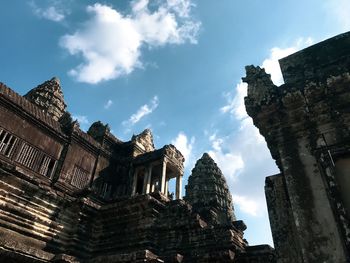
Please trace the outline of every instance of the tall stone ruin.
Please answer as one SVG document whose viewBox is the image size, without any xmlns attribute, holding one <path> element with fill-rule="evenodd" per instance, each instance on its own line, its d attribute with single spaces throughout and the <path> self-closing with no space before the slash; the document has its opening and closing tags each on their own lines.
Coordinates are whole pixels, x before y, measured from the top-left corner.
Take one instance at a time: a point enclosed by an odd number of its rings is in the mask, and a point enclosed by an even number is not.
<svg viewBox="0 0 350 263">
<path fill-rule="evenodd" d="M 273 84 L 269 75 L 260 67 L 246 66 L 246 77 L 242 80 L 248 83 L 248 95 L 245 99 L 246 110 L 266 140 L 272 156 L 280 170 L 279 174 L 266 177 L 265 190 L 272 232 L 277 255 L 277 262 L 328 262 L 337 263 L 350 262 L 350 159 L 350 31 L 307 48 L 280 60 L 280 64 L 285 83 L 279 87 Z"/>
<path fill-rule="evenodd" d="M 186 201 L 182 199 L 182 179 L 184 172 L 184 157 L 173 144 L 166 145 L 159 149 L 155 148 L 151 131 L 147 129 L 124 142 L 113 136 L 108 126 L 98 121 L 92 124 L 87 133 L 81 130 L 77 121 L 73 120 L 66 108 L 60 82 L 56 77 L 29 91 L 24 98 L 0 82 L 0 262 L 23 263 L 55 262 L 59 263 L 144 262 L 228 262 L 243 263 L 258 262 L 275 262 L 274 251 L 268 245 L 249 246 L 243 235 L 245 224 L 234 217 L 231 196 L 221 171 L 206 153 L 193 170 L 187 190 Z M 175 200 L 170 196 L 169 182 L 172 178 L 175 182 Z M 199 202 L 200 195 L 205 202 Z"/>
</svg>

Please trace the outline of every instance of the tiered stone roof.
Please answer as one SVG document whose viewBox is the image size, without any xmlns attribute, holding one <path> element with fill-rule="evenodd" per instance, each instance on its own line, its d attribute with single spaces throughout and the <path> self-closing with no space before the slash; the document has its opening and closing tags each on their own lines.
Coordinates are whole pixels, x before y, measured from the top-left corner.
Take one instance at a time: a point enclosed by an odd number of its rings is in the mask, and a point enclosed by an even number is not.
<svg viewBox="0 0 350 263">
<path fill-rule="evenodd" d="M 225 179 L 220 169 L 211 157 L 205 152 L 197 162 L 189 178 L 186 188 L 186 195 L 185 199 L 192 205 L 194 210 L 202 216 L 206 220 L 211 223 L 218 224 L 231 224 L 235 219 L 232 198 Z"/>
<path fill-rule="evenodd" d="M 47 114 L 51 115 L 54 120 L 59 120 L 65 112 L 66 106 L 61 88 L 60 82 L 58 78 L 55 77 L 50 80 L 46 81 L 35 88 L 29 91 L 24 97 L 44 110 Z"/>
</svg>

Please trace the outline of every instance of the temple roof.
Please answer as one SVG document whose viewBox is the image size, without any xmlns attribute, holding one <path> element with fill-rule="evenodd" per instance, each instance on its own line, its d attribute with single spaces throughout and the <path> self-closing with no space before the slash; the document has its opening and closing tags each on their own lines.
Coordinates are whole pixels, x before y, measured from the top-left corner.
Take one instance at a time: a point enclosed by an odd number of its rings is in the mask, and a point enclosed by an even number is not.
<svg viewBox="0 0 350 263">
<path fill-rule="evenodd" d="M 223 224 L 228 224 L 235 220 L 235 217 L 233 209 L 232 197 L 228 188 L 225 178 L 217 165 L 207 152 L 201 157 L 197 162 L 189 178 L 186 188 L 186 194 L 185 199 L 192 205 L 194 210 L 200 214 L 205 219 L 212 223 Z"/>
<path fill-rule="evenodd" d="M 154 142 L 153 141 L 153 137 L 152 133 L 150 129 L 145 129 L 143 132 L 137 135 L 133 135 L 131 141 L 137 144 L 140 148 L 146 152 L 150 152 L 155 150 Z"/>
<path fill-rule="evenodd" d="M 66 107 L 64 100 L 63 93 L 61 89 L 60 80 L 56 77 L 54 77 L 50 80 L 46 81 L 35 88 L 31 90 L 23 96 L 27 99 L 41 108 L 45 112 L 57 121 L 61 118 L 65 111 Z"/>
</svg>

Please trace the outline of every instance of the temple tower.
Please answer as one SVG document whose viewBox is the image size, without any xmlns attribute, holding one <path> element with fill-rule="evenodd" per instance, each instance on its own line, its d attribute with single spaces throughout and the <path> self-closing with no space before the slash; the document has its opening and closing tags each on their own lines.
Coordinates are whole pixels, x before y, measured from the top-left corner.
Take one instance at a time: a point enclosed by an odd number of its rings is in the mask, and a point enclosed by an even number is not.
<svg viewBox="0 0 350 263">
<path fill-rule="evenodd" d="M 61 88 L 60 82 L 58 78 L 54 77 L 50 80 L 46 81 L 35 88 L 29 91 L 24 97 L 41 108 L 45 112 L 50 115 L 53 119 L 58 120 L 62 117 L 65 112 L 66 106 Z"/>
<path fill-rule="evenodd" d="M 232 198 L 225 179 L 220 169 L 211 157 L 206 152 L 197 162 L 189 178 L 186 188 L 186 195 L 185 199 L 192 205 L 194 211 L 198 213 L 208 222 L 215 224 L 231 224 L 235 219 Z"/>
</svg>

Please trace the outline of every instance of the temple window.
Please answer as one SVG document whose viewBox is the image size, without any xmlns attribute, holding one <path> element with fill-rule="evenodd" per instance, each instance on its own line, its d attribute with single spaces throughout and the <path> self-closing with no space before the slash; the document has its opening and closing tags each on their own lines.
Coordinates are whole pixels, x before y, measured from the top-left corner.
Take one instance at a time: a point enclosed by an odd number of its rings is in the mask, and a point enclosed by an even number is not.
<svg viewBox="0 0 350 263">
<path fill-rule="evenodd" d="M 48 177 L 52 177 L 51 176 L 55 166 L 56 162 L 55 160 L 45 155 L 43 155 L 41 163 L 39 173 Z"/>
<path fill-rule="evenodd" d="M 28 168 L 40 174 L 49 177 L 50 179 L 52 175 L 56 165 L 56 160 L 46 154 L 40 150 L 37 149 L 25 142 L 22 142 L 22 144 L 15 160 L 19 163 Z"/>
<path fill-rule="evenodd" d="M 71 185 L 72 185 L 80 189 L 84 188 L 89 182 L 89 173 L 80 167 L 76 166 L 75 166 L 73 170 L 73 172 L 71 180 Z"/>
<path fill-rule="evenodd" d="M 17 142 L 17 138 L 6 131 L 0 128 L 0 153 L 5 156 L 8 157 L 10 157 Z"/>
</svg>

